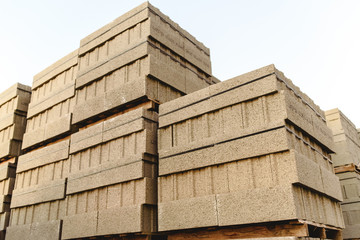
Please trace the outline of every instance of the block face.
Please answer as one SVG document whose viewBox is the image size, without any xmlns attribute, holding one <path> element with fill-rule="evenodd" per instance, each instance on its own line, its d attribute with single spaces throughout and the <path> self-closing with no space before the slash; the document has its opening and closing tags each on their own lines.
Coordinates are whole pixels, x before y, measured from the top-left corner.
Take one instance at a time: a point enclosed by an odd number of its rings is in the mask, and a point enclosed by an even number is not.
<svg viewBox="0 0 360 240">
<path fill-rule="evenodd" d="M 17 173 L 19 173 L 31 169 L 39 167 L 59 161 L 63 160 L 68 159 L 69 155 L 69 147 L 70 143 L 69 139 L 68 139 L 44 147 L 39 149 L 34 150 L 30 152 L 20 156 L 18 161 L 17 168 Z"/>
<path fill-rule="evenodd" d="M 45 143 L 50 142 L 58 138 L 63 135 L 65 136 L 72 132 L 71 121 L 73 117 L 72 113 L 73 111 L 75 100 L 74 98 L 70 98 L 60 103 L 55 105 L 48 109 L 30 118 L 28 118 L 27 123 L 26 132 L 24 135 L 24 140 L 22 148 L 25 149 L 35 148 L 40 146 Z"/>
<path fill-rule="evenodd" d="M 254 189 L 237 193 L 227 194 L 220 194 L 216 196 L 217 200 L 217 204 L 219 221 L 219 225 L 222 226 L 263 222 L 282 220 L 297 219 L 296 207 L 294 203 L 291 186 L 286 187 L 282 186 L 269 189 Z"/>
<path fill-rule="evenodd" d="M 287 140 L 287 133 L 284 128 L 280 128 L 273 131 L 270 131 L 226 142 L 197 150 L 192 151 L 177 155 L 170 155 L 166 156 L 160 154 L 159 167 L 159 176 L 177 172 L 184 171 L 217 164 L 264 155 L 270 153 L 278 152 L 288 150 L 289 148 Z M 256 144 L 263 146 L 262 148 L 258 148 Z"/>
<path fill-rule="evenodd" d="M 97 235 L 104 235 L 122 233 L 130 233 L 141 232 L 143 231 L 142 220 L 142 210 L 141 206 L 130 206 L 128 207 L 123 207 L 121 208 L 115 207 L 100 211 L 98 214 Z M 131 221 L 128 220 L 131 219 Z"/>
<path fill-rule="evenodd" d="M 28 86 L 18 83 L 16 83 L 6 90 L 0 94 L 0 110 L 2 114 L 8 112 L 10 113 L 16 111 L 14 110 L 19 110 L 25 112 L 27 111 L 29 102 L 30 100 L 31 92 L 31 88 Z"/>
<path fill-rule="evenodd" d="M 207 196 L 180 200 L 163 203 L 158 204 L 159 231 L 164 231 L 184 229 L 200 227 L 204 227 L 217 226 L 218 224 L 216 204 L 216 198 L 213 194 L 213 196 Z"/>
<path fill-rule="evenodd" d="M 357 165 L 360 163 L 360 143 L 357 130 L 354 124 L 338 109 L 334 109 L 326 112 L 326 118 L 328 127 L 331 128 L 334 137 L 335 147 L 334 146 L 335 153 L 332 157 L 335 167 L 344 165 L 348 164 L 352 164 Z"/>
<path fill-rule="evenodd" d="M 97 222 L 98 214 L 97 212 L 90 212 L 92 213 L 87 213 L 70 216 L 64 218 L 63 223 L 62 235 L 62 239 L 69 239 L 94 236 L 96 235 Z"/>
<path fill-rule="evenodd" d="M 26 190 L 20 189 L 14 189 L 11 204 L 11 208 L 22 207 L 22 206 L 33 205 L 39 203 L 57 200 L 64 199 L 65 197 L 65 188 L 66 184 L 65 179 L 59 179 L 61 180 L 54 181 L 50 184 L 46 184 L 46 186 L 38 186 L 25 189 Z"/>
<path fill-rule="evenodd" d="M 56 62 L 41 72 L 34 76 L 32 89 L 36 89 L 40 86 L 43 85 L 48 82 L 55 77 L 60 75 L 77 64 L 78 56 L 78 50 L 75 50 L 66 56 Z M 76 70 L 75 68 L 71 70 Z M 60 76 L 63 77 L 65 76 Z"/>
</svg>

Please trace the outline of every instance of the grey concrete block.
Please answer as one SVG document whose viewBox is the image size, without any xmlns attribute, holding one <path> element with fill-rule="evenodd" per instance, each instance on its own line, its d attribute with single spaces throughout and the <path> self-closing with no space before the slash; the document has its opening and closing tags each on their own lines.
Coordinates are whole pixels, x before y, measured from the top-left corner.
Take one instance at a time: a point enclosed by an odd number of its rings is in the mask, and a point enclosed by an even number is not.
<svg viewBox="0 0 360 240">
<path fill-rule="evenodd" d="M 48 93 L 48 95 L 46 98 L 42 99 L 39 101 L 33 101 L 29 104 L 28 117 L 29 118 L 46 110 L 61 102 L 74 96 L 75 94 L 75 84 L 71 82 L 56 90 L 51 91 L 53 92 Z"/>
<path fill-rule="evenodd" d="M 21 152 L 21 141 L 15 140 L 10 140 L 1 144 L 0 142 L 0 158 L 13 157 L 19 156 Z"/>
<path fill-rule="evenodd" d="M 26 122 L 26 117 L 25 115 L 12 112 L 0 118 L 0 130 L 2 130 L 9 127 L 14 124 L 15 124 L 20 128 L 21 128 L 23 132 L 25 130 Z"/>
<path fill-rule="evenodd" d="M 9 225 L 10 215 L 10 211 L 2 213 L 0 215 L 0 231 L 5 230 L 6 230 L 6 229 Z"/>
<path fill-rule="evenodd" d="M 60 136 L 65 134 L 69 134 L 72 130 L 71 125 L 72 118 L 72 114 L 71 113 L 63 116 L 59 118 L 54 121 L 50 122 L 43 126 L 35 129 L 36 130 L 26 132 L 24 135 L 24 141 L 23 139 L 22 150 L 27 149 L 31 147 L 34 147 L 46 141 L 49 141 Z"/>
<path fill-rule="evenodd" d="M 28 86 L 18 83 L 16 83 L 0 94 L 0 106 L 9 101 L 14 100 L 16 104 L 14 105 L 16 106 L 14 110 L 18 110 L 26 112 L 28 108 L 28 105 L 30 101 L 31 92 L 31 88 Z M 16 98 L 18 99 L 13 99 Z"/>
<path fill-rule="evenodd" d="M 0 181 L 4 180 L 8 178 L 15 178 L 16 172 L 16 164 L 8 161 L 9 162 L 3 162 L 0 166 Z"/>
<path fill-rule="evenodd" d="M 125 52 L 119 54 L 113 58 L 97 64 L 90 69 L 87 69 L 83 72 L 79 70 L 76 82 L 76 89 L 77 89 L 103 76 L 108 73 L 117 69 L 118 68 L 143 57 L 147 56 L 149 46 L 148 46 L 147 42 L 144 42 L 129 50 L 123 51 Z"/>
<path fill-rule="evenodd" d="M 114 89 L 104 94 L 90 100 L 84 103 L 79 105 L 75 105 L 73 115 L 72 124 L 77 124 L 86 120 L 92 117 L 108 111 L 117 107 L 123 106 L 124 104 L 135 100 L 145 96 L 147 91 L 145 83 L 145 79 L 141 79 L 136 81 L 126 83 L 120 88 Z"/>
<path fill-rule="evenodd" d="M 11 195 L 14 188 L 15 182 L 15 178 L 8 178 L 0 182 L 1 190 L 0 196 L 3 195 Z"/>
<path fill-rule="evenodd" d="M 159 231 L 165 231 L 187 229 L 191 228 L 206 227 L 217 226 L 219 223 L 217 211 L 217 200 L 214 194 L 211 196 L 206 196 L 202 197 L 185 199 L 163 203 L 158 203 L 158 221 Z"/>
<path fill-rule="evenodd" d="M 50 66 L 34 76 L 32 88 L 35 89 L 42 85 L 53 78 L 54 77 L 59 74 L 76 65 L 78 60 L 78 50 L 75 50 L 69 54 L 59 60 Z"/>
<path fill-rule="evenodd" d="M 68 181 L 66 193 L 71 194 L 114 184 L 123 182 L 142 178 L 146 176 L 145 174 L 149 172 L 150 167 L 150 173 L 153 166 L 154 168 L 153 164 L 145 163 L 143 161 L 139 161 L 134 163 L 120 166 L 115 166 L 119 164 L 106 164 L 109 166 L 100 166 L 96 168 L 93 168 L 88 171 L 79 172 L 78 174 L 70 174 Z M 156 184 L 150 179 L 144 179 L 146 185 L 151 189 L 152 184 Z M 153 195 L 156 193 L 150 193 Z"/>
<path fill-rule="evenodd" d="M 98 216 L 97 231 L 97 235 L 106 235 L 126 233 L 130 233 L 143 232 L 144 228 L 143 227 L 143 222 L 148 222 L 154 219 L 143 219 L 142 206 L 140 205 L 137 206 L 117 207 L 109 208 L 105 210 L 99 211 Z"/>
<path fill-rule="evenodd" d="M 62 238 L 63 239 L 68 239 L 79 238 L 96 236 L 98 213 L 99 212 L 93 211 L 95 212 L 90 212 L 82 214 L 73 215 L 71 216 L 67 216 L 63 219 Z"/>
<path fill-rule="evenodd" d="M 56 162 L 67 159 L 69 156 L 69 146 L 70 142 L 68 138 L 64 140 L 60 141 L 32 151 L 20 156 L 18 161 L 17 168 L 17 174 L 24 171 L 42 166 Z"/>
<path fill-rule="evenodd" d="M 6 236 L 6 240 L 13 240 L 26 239 L 30 236 L 31 230 L 31 225 L 20 225 L 16 226 L 11 226 L 7 228 Z"/>
<path fill-rule="evenodd" d="M 356 224 L 352 225 L 347 225 L 343 231 L 342 233 L 343 237 L 343 239 L 354 239 L 359 238 L 360 234 L 360 224 Z"/>
<path fill-rule="evenodd" d="M 177 155 L 170 155 L 160 154 L 159 165 L 159 176 L 203 167 L 243 159 L 264 155 L 271 153 L 288 150 L 289 149 L 286 130 L 283 128 L 266 132 L 230 141 L 185 153 Z M 258 148 L 259 144 L 262 148 Z"/>
<path fill-rule="evenodd" d="M 15 208 L 45 202 L 57 200 L 65 198 L 66 180 L 64 179 L 53 180 L 51 183 L 44 184 L 23 189 L 14 189 L 11 204 L 11 208 Z"/>
<path fill-rule="evenodd" d="M 82 150 L 88 148 L 95 146 L 101 143 L 102 143 L 103 131 L 103 122 L 99 123 L 81 130 L 78 132 L 71 135 L 70 154 L 72 154 Z"/>
<path fill-rule="evenodd" d="M 249 190 L 236 193 L 224 194 L 219 194 L 216 196 L 219 222 L 219 226 L 223 226 L 255 223 L 286 220 L 297 219 L 297 215 L 296 206 L 293 199 L 292 186 L 288 185 L 289 186 L 279 186 L 269 189 L 261 189 L 263 188 Z"/>
<path fill-rule="evenodd" d="M 148 6 L 148 3 L 144 3 L 129 11 L 103 27 L 92 33 L 87 36 L 80 41 L 80 45 L 79 54 L 82 55 L 87 52 L 111 38 L 129 28 L 137 23 L 144 21 L 148 18 L 148 13 L 146 10 Z"/>
</svg>

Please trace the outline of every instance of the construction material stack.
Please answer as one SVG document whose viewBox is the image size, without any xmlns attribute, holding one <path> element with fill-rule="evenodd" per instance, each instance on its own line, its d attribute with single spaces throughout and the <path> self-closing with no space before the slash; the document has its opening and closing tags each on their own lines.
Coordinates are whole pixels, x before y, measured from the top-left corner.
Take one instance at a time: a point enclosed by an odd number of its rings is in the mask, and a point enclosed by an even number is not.
<svg viewBox="0 0 360 240">
<path fill-rule="evenodd" d="M 26 114 L 28 110 L 28 105 L 30 101 L 31 91 L 31 87 L 17 83 L 5 91 L 0 94 L 0 187 L 0 239 L 4 239 L 6 229 L 9 224 L 10 214 L 10 203 L 15 182 L 16 166 L 18 161 L 18 157 L 21 153 L 21 147 L 26 126 Z"/>
<path fill-rule="evenodd" d="M 59 239 L 61 235 L 62 218 L 65 212 L 65 193 L 69 161 L 69 137 L 74 130 L 71 124 L 72 114 L 75 101 L 75 80 L 77 69 L 77 51 L 74 51 L 49 67 L 34 77 L 32 88 L 32 95 L 27 118 L 27 128 L 24 136 L 23 147 L 24 154 L 20 156 L 16 173 L 16 182 L 11 205 L 11 220 L 6 239 Z"/>
<path fill-rule="evenodd" d="M 133 235 L 137 238 L 142 239 L 157 231 L 157 146 L 158 104 L 166 102 L 210 85 L 216 81 L 211 76 L 211 68 L 209 50 L 159 11 L 148 3 L 144 3 L 116 20 L 81 40 L 79 51 L 79 69 L 76 80 L 76 102 L 74 109 L 73 125 L 80 128 L 79 132 L 72 134 L 70 141 L 70 160 L 68 186 L 66 191 L 67 209 L 63 227 L 62 239 L 67 239 L 109 235 Z"/>
<path fill-rule="evenodd" d="M 326 112 L 326 116 L 327 124 L 332 131 L 334 137 L 335 147 L 335 153 L 332 157 L 334 164 L 336 174 L 340 180 L 344 200 L 341 206 L 343 213 L 346 227 L 343 232 L 344 239 L 360 239 L 360 141 L 358 131 L 353 123 L 338 109 L 333 109 Z"/>
<path fill-rule="evenodd" d="M 161 105 L 159 112 L 159 164 L 158 203 L 159 231 L 169 233 L 168 239 L 223 239 L 231 233 L 233 238 L 284 236 L 305 237 L 340 238 L 340 229 L 344 226 L 339 202 L 342 200 L 339 181 L 334 173 L 330 155 L 333 151 L 333 143 L 331 131 L 326 125 L 324 113 L 313 101 L 272 65 L 260 69 L 209 87 Z M 272 225 L 273 233 L 266 227 L 261 231 L 261 224 Z M 229 230 L 229 226 L 237 226 L 238 231 L 233 228 Z M 288 232 L 280 232 L 284 227 Z"/>
</svg>

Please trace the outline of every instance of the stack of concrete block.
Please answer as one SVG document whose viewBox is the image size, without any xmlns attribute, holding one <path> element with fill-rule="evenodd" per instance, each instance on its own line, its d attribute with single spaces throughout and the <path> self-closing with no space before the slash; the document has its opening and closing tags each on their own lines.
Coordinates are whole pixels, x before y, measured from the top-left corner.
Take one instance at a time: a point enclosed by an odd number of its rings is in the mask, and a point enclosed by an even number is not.
<svg viewBox="0 0 360 240">
<path fill-rule="evenodd" d="M 30 87 L 17 83 L 2 93 L 0 95 L 0 153 L 0 230 L 0 239 L 4 239 L 4 233 L 9 223 L 10 211 L 10 205 L 11 197 L 15 182 L 15 176 L 17 160 L 18 157 L 21 153 L 21 146 L 26 126 L 26 114 L 28 110 L 28 105 L 30 101 L 31 91 Z"/>
<path fill-rule="evenodd" d="M 344 225 L 339 203 L 342 199 L 339 181 L 334 173 L 330 155 L 333 151 L 332 131 L 326 126 L 324 112 L 306 95 L 272 65 L 260 69 L 198 91 L 161 105 L 159 112 L 159 155 L 158 210 L 159 231 L 168 231 L 208 227 L 238 225 L 290 220 L 299 220 L 342 229 Z"/>
<path fill-rule="evenodd" d="M 88 126 L 71 136 L 69 173 L 67 189 L 66 215 L 64 219 L 62 239 L 68 239 L 120 234 L 142 233 L 147 234 L 156 231 L 156 203 L 157 149 L 157 113 L 146 108 L 142 107 L 101 121 L 93 125 Z"/>
<path fill-rule="evenodd" d="M 25 153 L 19 157 L 18 166 L 16 173 L 16 181 L 11 204 L 11 219 L 7 234 L 7 239 L 60 239 L 61 233 L 62 217 L 65 211 L 65 193 L 68 170 L 68 164 L 70 141 L 70 134 L 75 130 L 71 125 L 72 113 L 75 100 L 75 80 L 77 68 L 77 51 L 74 51 L 34 77 L 31 101 L 29 107 L 26 132 L 24 136 L 23 149 Z"/>
<path fill-rule="evenodd" d="M 344 200 L 341 207 L 342 207 L 345 223 L 345 227 L 343 234 L 344 239 L 356 239 L 360 238 L 360 141 L 358 131 L 353 123 L 338 109 L 333 109 L 326 112 L 326 116 L 327 124 L 332 131 L 334 136 L 335 148 L 335 153 L 332 157 L 337 175 L 339 177 L 342 189 Z"/>
<path fill-rule="evenodd" d="M 136 105 L 149 99 L 159 103 L 166 102 L 191 92 L 198 90 L 219 81 L 211 76 L 211 67 L 209 49 L 202 44 L 153 6 L 146 2 L 81 40 L 79 51 L 79 70 L 77 74 L 76 87 L 77 100 L 74 112 L 73 124 L 82 126 L 96 119 L 102 118 L 107 115 L 127 108 L 131 105 Z"/>
<path fill-rule="evenodd" d="M 120 234 L 150 234 L 157 231 L 157 149 L 158 104 L 168 101 L 208 86 L 219 81 L 211 76 L 209 49 L 152 6 L 146 2 L 85 38 L 80 43 L 78 64 L 79 68 L 76 79 L 76 102 L 74 107 L 72 123 L 74 127 L 80 127 L 79 131 L 71 135 L 69 170 L 66 194 L 66 209 L 61 238 L 67 239 Z"/>
</svg>

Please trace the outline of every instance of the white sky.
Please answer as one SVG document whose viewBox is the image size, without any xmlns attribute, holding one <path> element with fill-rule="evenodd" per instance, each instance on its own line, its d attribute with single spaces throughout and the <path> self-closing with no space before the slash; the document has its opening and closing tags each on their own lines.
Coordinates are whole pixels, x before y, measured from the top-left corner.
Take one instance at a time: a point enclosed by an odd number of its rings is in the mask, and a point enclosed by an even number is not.
<svg viewBox="0 0 360 240">
<path fill-rule="evenodd" d="M 338 107 L 360 128 L 360 78 L 357 72 L 360 68 L 360 0 L 271 0 L 195 0 L 172 0 L 152 0 L 151 3 L 211 49 L 213 75 L 222 81 L 272 63 L 307 94 L 324 110 Z M 140 4 L 144 0 L 64 0 L 60 1 L 32 0 L 0 0 L 0 92 L 17 82 L 31 85 L 33 76 L 62 57 L 79 47 L 80 40 L 89 34 Z"/>
</svg>

